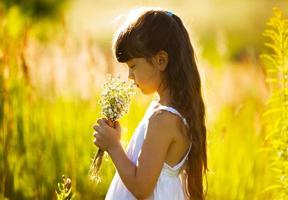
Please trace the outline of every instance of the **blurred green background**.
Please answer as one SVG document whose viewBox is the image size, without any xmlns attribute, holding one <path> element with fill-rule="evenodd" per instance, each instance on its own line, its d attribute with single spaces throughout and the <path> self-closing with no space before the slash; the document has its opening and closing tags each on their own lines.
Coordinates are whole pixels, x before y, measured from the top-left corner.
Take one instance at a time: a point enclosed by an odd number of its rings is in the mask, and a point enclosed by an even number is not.
<svg viewBox="0 0 288 200">
<path fill-rule="evenodd" d="M 141 6 L 157 6 L 170 10 L 181 17 L 188 29 L 197 55 L 198 67 L 201 75 L 203 95 L 206 107 L 206 113 L 208 145 L 208 200 L 252 200 L 256 199 L 267 200 L 273 199 L 273 191 L 263 191 L 275 181 L 274 173 L 268 168 L 271 161 L 271 152 L 263 150 L 267 145 L 266 136 L 261 115 L 265 109 L 265 103 L 269 96 L 269 87 L 265 80 L 265 69 L 258 55 L 268 50 L 264 47 L 265 39 L 262 34 L 266 27 L 265 23 L 273 15 L 272 8 L 277 7 L 288 14 L 288 2 L 284 0 L 225 0 L 123 1 L 109 0 L 105 1 L 87 0 L 1 0 L 0 5 L 0 172 L 0 199 L 50 199 L 56 199 L 57 183 L 61 181 L 62 173 L 71 178 L 73 191 L 78 199 L 104 199 L 105 195 L 115 171 L 112 161 L 106 155 L 102 170 L 102 182 L 97 185 L 89 180 L 88 171 L 96 148 L 93 143 L 93 124 L 101 117 L 98 102 L 99 94 L 107 73 L 118 74 L 125 79 L 128 74 L 127 68 L 115 61 L 112 54 L 111 45 L 113 34 L 123 19 L 122 15 L 127 13 L 130 9 Z M 120 121 L 123 128 L 123 144 L 126 145 L 153 96 L 145 96 L 141 94 L 132 101 L 129 113 Z"/>
</svg>

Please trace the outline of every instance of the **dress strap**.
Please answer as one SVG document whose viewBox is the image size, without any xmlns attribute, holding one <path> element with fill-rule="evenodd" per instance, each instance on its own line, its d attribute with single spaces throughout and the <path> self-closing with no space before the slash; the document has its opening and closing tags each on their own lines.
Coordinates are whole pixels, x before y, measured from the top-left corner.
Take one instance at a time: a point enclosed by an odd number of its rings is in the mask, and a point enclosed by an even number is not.
<svg viewBox="0 0 288 200">
<path fill-rule="evenodd" d="M 184 164 L 187 159 L 191 149 L 192 145 L 192 143 L 190 143 L 189 148 L 186 153 L 182 160 L 174 166 L 173 167 L 169 165 L 166 163 L 163 164 L 168 167 L 170 170 L 174 171 L 178 171 Z"/>
<path fill-rule="evenodd" d="M 184 157 L 178 164 L 173 167 L 176 168 L 176 169 L 182 167 L 182 166 L 185 162 L 187 159 L 191 149 L 192 145 L 192 143 L 190 143 L 189 148 L 185 156 Z"/>
<path fill-rule="evenodd" d="M 186 119 L 174 108 L 169 106 L 165 106 L 158 103 L 156 103 L 160 106 L 154 110 L 153 113 L 159 110 L 166 110 L 171 112 L 179 116 L 183 121 L 183 123 L 187 126 L 185 127 L 189 127 L 189 126 Z"/>
</svg>

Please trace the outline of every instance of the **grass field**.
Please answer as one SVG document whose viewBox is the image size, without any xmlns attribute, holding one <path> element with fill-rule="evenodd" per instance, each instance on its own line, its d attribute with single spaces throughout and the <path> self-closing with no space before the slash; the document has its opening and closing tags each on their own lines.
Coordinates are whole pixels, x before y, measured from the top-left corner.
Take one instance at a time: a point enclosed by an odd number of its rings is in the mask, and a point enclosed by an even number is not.
<svg viewBox="0 0 288 200">
<path fill-rule="evenodd" d="M 106 73 L 119 74 L 126 79 L 127 71 L 123 64 L 116 63 L 111 53 L 111 33 L 103 29 L 103 36 L 91 30 L 75 33 L 70 21 L 52 21 L 45 18 L 41 21 L 33 21 L 29 17 L 23 18 L 20 7 L 14 6 L 7 8 L 0 2 L 0 44 L 0 199 L 23 200 L 38 199 L 44 200 L 56 199 L 57 183 L 61 181 L 62 174 L 71 178 L 73 191 L 78 199 L 104 199 L 105 195 L 115 171 L 112 161 L 106 154 L 101 170 L 102 174 L 102 182 L 97 185 L 89 180 L 88 172 L 96 148 L 93 143 L 93 124 L 101 117 L 98 101 L 101 88 Z M 261 35 L 262 29 L 253 32 L 250 26 L 243 26 L 246 22 L 242 20 L 239 30 L 243 28 L 239 41 L 234 32 L 238 27 L 228 25 L 236 22 L 228 20 L 224 31 L 214 29 L 207 18 L 201 17 L 208 27 L 198 24 L 199 36 L 194 28 L 191 35 L 195 35 L 195 45 L 198 58 L 198 65 L 201 76 L 203 95 L 206 108 L 208 164 L 208 200 L 273 200 L 273 192 L 264 190 L 277 180 L 270 168 L 273 153 L 267 149 L 269 142 L 265 139 L 266 135 L 263 114 L 266 107 L 265 103 L 269 97 L 269 88 L 265 80 L 264 68 L 259 59 L 260 51 L 264 51 L 262 44 L 264 40 Z M 136 128 L 153 96 L 145 96 L 140 94 L 132 101 L 129 113 L 119 121 L 123 129 L 122 137 L 123 145 L 127 145 L 131 136 Z M 191 26 L 187 9 L 183 14 Z M 245 30 L 257 36 L 243 36 Z M 249 47 L 245 49 L 246 44 L 256 45 L 255 49 Z M 171 2 L 170 8 L 181 9 Z M 264 16 L 259 10 L 258 16 L 263 20 Z M 28 27 L 27 18 L 34 22 Z M 207 30 L 214 31 L 209 35 L 204 35 Z M 78 9 L 68 15 L 73 17 Z M 192 16 L 203 16 L 197 13 Z M 244 5 L 241 9 L 246 10 Z"/>
</svg>

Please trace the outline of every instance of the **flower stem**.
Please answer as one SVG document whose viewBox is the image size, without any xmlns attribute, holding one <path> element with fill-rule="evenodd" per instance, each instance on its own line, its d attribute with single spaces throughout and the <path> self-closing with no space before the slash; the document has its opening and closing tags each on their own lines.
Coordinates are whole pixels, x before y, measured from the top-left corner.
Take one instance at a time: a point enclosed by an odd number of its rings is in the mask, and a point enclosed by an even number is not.
<svg viewBox="0 0 288 200">
<path fill-rule="evenodd" d="M 94 155 L 94 157 L 92 165 L 90 171 L 90 177 L 98 182 L 100 181 L 99 171 L 101 166 L 104 154 L 104 151 L 99 148 L 97 154 Z M 108 123 L 110 127 L 115 128 L 115 121 L 109 120 Z"/>
</svg>

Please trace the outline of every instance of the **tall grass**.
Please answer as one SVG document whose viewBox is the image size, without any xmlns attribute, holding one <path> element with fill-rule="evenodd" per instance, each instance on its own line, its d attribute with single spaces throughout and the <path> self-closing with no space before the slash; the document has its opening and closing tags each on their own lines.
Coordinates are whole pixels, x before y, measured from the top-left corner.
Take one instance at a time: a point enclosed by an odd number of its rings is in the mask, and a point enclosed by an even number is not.
<svg viewBox="0 0 288 200">
<path fill-rule="evenodd" d="M 282 12 L 278 9 L 274 9 L 274 16 L 270 18 L 267 24 L 268 27 L 264 34 L 268 39 L 266 45 L 271 51 L 262 55 L 266 62 L 266 70 L 267 76 L 266 80 L 270 85 L 271 95 L 266 104 L 266 111 L 263 116 L 265 120 L 265 130 L 267 134 L 266 140 L 270 143 L 268 150 L 272 151 L 272 157 L 270 167 L 273 170 L 275 179 L 273 183 L 266 189 L 267 191 L 272 190 L 275 196 L 274 199 L 288 199 L 288 19 L 283 16 Z"/>
<path fill-rule="evenodd" d="M 271 199 L 269 194 L 262 192 L 269 183 L 271 178 L 267 166 L 267 159 L 269 159 L 269 155 L 258 150 L 263 146 L 263 137 L 257 128 L 257 124 L 259 119 L 259 103 L 261 106 L 261 103 L 252 97 L 248 97 L 242 100 L 242 104 L 238 105 L 225 105 L 218 114 L 216 119 L 208 128 L 208 147 L 209 151 L 208 155 L 210 172 L 208 174 L 208 199 L 218 200 L 223 199 L 239 200 L 254 199 Z"/>
</svg>

